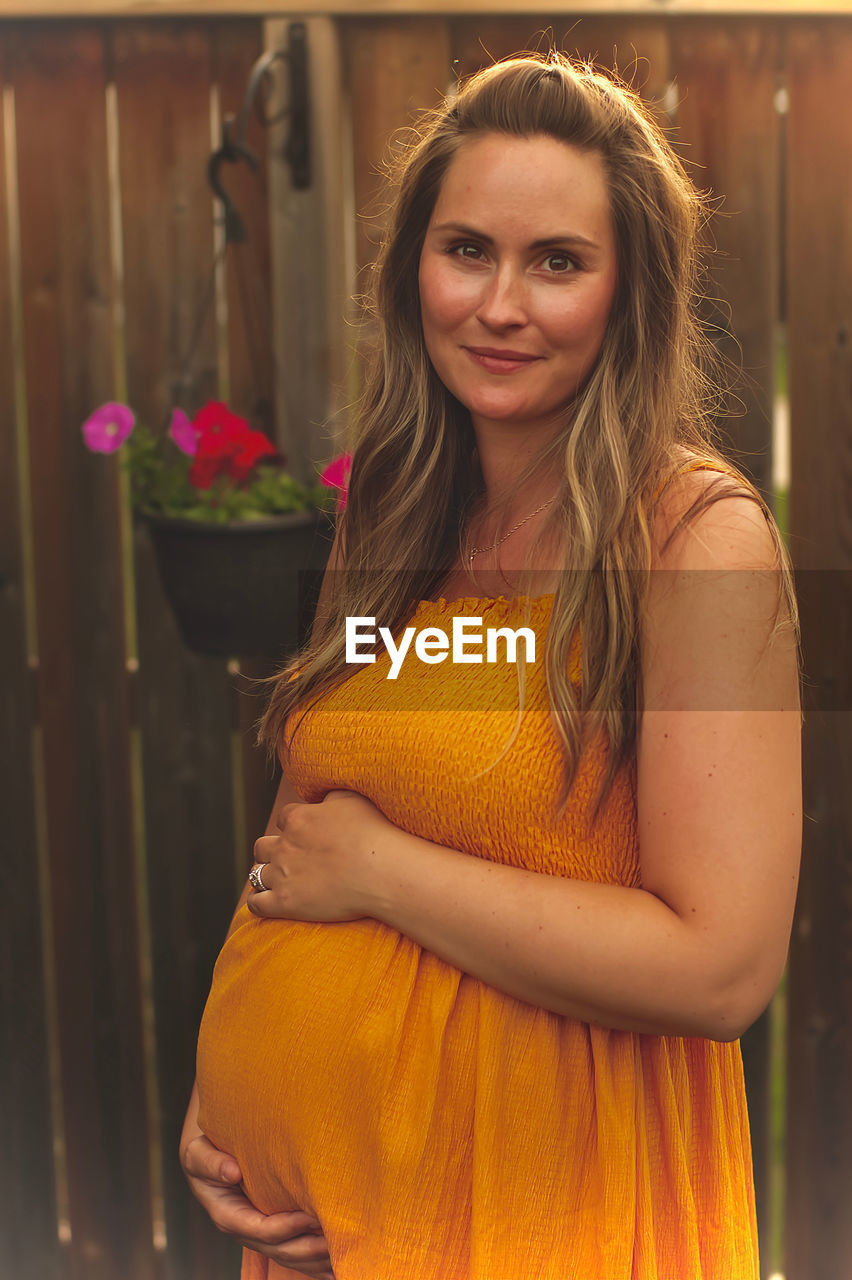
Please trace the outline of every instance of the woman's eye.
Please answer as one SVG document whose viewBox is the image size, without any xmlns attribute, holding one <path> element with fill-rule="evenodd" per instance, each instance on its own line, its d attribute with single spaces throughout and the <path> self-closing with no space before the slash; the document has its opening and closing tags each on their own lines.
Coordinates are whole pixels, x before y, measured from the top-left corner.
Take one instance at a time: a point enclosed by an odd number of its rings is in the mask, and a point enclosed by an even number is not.
<svg viewBox="0 0 852 1280">
<path fill-rule="evenodd" d="M 576 269 L 576 264 L 570 256 L 564 253 L 554 253 L 547 255 L 544 261 L 554 273 L 569 273 Z"/>
<path fill-rule="evenodd" d="M 466 259 L 477 261 L 481 254 L 481 250 L 477 245 L 469 243 L 463 243 L 451 247 L 450 252 L 456 256 Z"/>
</svg>

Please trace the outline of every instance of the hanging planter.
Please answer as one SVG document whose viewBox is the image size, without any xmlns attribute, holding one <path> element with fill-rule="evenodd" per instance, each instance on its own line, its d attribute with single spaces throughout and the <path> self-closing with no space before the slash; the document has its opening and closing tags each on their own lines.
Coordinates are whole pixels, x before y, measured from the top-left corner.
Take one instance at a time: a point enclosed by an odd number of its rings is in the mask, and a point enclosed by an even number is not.
<svg viewBox="0 0 852 1280">
<path fill-rule="evenodd" d="M 222 657 L 281 657 L 296 650 L 307 636 L 333 535 L 333 518 L 327 513 L 313 511 L 284 514 L 263 519 L 213 523 L 149 514 L 142 516 L 151 538 L 163 587 L 186 645 L 196 653 Z"/>
<path fill-rule="evenodd" d="M 266 343 L 253 344 L 252 336 L 273 334 L 274 326 L 265 306 L 261 275 L 241 217 L 221 182 L 222 165 L 245 163 L 256 172 L 259 160 L 245 142 L 247 125 L 258 91 L 267 88 L 272 63 L 281 58 L 293 67 L 302 64 L 304 27 L 294 23 L 287 55 L 264 55 L 253 69 L 239 119 L 224 118 L 221 144 L 208 161 L 208 181 L 223 210 L 224 243 L 212 263 L 211 282 L 193 326 L 189 345 L 171 385 L 185 387 L 194 355 L 216 296 L 215 280 L 228 252 L 239 246 L 244 253 L 233 260 L 242 282 L 238 294 L 255 382 L 251 422 L 220 401 L 206 403 L 192 417 L 176 406 L 158 432 L 139 422 L 129 405 L 109 401 L 89 415 L 82 428 L 85 445 L 94 453 L 120 453 L 135 515 L 148 529 L 165 594 L 186 644 L 195 652 L 221 657 L 281 657 L 296 650 L 307 636 L 334 531 L 334 511 L 345 506 L 350 456 L 337 457 L 313 483 L 304 484 L 286 471 L 286 460 L 269 434 L 274 424 L 270 391 L 279 381 L 274 349 Z M 294 160 L 294 184 L 305 185 L 309 176 L 308 158 L 295 122 L 289 153 Z M 292 86 L 291 111 L 297 111 L 298 75 Z M 247 300 L 252 296 L 259 311 L 254 316 Z"/>
<path fill-rule="evenodd" d="M 330 463 L 314 485 L 303 485 L 288 474 L 270 439 L 217 402 L 204 406 L 192 421 L 181 410 L 174 411 L 167 431 L 155 434 L 135 422 L 134 413 L 125 405 L 109 403 L 96 410 L 83 425 L 84 440 L 91 452 L 121 454 L 137 516 L 148 528 L 164 590 L 186 645 L 196 652 L 221 657 L 281 657 L 296 650 L 307 634 L 334 532 L 334 508 L 344 506 L 350 456 L 344 455 Z"/>
</svg>

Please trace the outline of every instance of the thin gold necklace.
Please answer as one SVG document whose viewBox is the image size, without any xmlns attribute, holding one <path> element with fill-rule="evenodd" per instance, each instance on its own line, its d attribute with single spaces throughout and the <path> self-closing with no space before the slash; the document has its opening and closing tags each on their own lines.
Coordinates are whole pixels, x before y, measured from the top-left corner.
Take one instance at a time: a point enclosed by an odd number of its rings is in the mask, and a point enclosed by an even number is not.
<svg viewBox="0 0 852 1280">
<path fill-rule="evenodd" d="M 523 525 L 551 504 L 555 499 L 555 493 L 551 498 L 542 504 L 534 511 L 520 521 L 514 526 L 502 537 L 494 542 L 491 546 L 483 548 L 481 547 L 472 547 L 468 553 L 468 568 L 472 569 L 474 559 L 476 554 L 488 552 L 495 550 Z"/>
</svg>

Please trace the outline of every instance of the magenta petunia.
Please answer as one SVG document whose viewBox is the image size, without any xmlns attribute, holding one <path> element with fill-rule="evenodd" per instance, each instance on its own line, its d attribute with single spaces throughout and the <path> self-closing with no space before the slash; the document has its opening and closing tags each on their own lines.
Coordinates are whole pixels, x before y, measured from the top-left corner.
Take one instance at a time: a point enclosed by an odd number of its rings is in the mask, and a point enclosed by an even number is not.
<svg viewBox="0 0 852 1280">
<path fill-rule="evenodd" d="M 197 451 L 200 433 L 183 410 L 175 408 L 172 413 L 169 434 L 171 438 L 181 451 L 188 456 L 194 456 Z"/>
<path fill-rule="evenodd" d="M 115 402 L 108 402 L 94 411 L 84 423 L 82 428 L 85 444 L 92 452 L 111 453 L 117 451 L 133 430 L 135 423 L 135 416 L 128 406 Z"/>
<path fill-rule="evenodd" d="M 336 488 L 340 491 L 338 498 L 338 510 L 344 510 L 346 505 L 349 473 L 351 469 L 352 457 L 350 453 L 344 453 L 331 461 L 320 476 L 321 483 L 329 487 Z"/>
</svg>

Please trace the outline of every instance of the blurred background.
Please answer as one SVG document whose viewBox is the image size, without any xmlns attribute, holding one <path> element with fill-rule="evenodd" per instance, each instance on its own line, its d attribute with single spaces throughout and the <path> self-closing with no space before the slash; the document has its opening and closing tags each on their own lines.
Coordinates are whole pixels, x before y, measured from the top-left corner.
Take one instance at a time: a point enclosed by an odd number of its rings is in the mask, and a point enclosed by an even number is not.
<svg viewBox="0 0 852 1280">
<path fill-rule="evenodd" d="M 125 401 L 149 424 L 163 424 L 172 406 L 220 399 L 273 434 L 293 473 L 304 479 L 343 447 L 370 330 L 358 304 L 382 229 L 381 169 L 393 139 L 464 75 L 507 54 L 553 45 L 618 69 L 646 99 L 717 210 L 706 318 L 744 373 L 721 432 L 777 512 L 798 570 L 806 666 L 805 861 L 788 974 L 771 1008 L 744 1040 L 765 1279 L 844 1280 L 852 1276 L 852 704 L 852 111 L 852 4 L 590 0 L 566 9 L 507 0 L 330 2 L 312 9 L 226 0 L 0 0 L 0 956 L 0 1277 L 18 1280 L 225 1280 L 238 1274 L 238 1253 L 196 1209 L 177 1165 L 177 1139 L 194 1072 L 194 1041 L 214 961 L 277 785 L 251 731 L 263 701 L 252 679 L 273 671 L 285 652 L 201 654 L 188 649 L 164 595 L 147 528 L 132 518 L 118 461 L 86 454 L 79 427 L 97 404 Z M 206 167 L 227 134 L 254 155 L 227 154 L 219 184 L 242 218 L 244 238 L 230 234 Z"/>
</svg>

